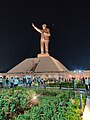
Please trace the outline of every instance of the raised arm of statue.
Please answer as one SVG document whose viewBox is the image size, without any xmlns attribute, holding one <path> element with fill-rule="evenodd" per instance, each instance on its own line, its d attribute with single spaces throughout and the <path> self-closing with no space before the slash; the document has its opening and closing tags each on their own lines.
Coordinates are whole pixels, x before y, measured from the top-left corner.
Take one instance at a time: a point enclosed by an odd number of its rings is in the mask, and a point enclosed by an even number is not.
<svg viewBox="0 0 90 120">
<path fill-rule="evenodd" d="M 38 28 L 32 23 L 33 28 L 40 33 L 41 33 L 41 30 Z"/>
</svg>

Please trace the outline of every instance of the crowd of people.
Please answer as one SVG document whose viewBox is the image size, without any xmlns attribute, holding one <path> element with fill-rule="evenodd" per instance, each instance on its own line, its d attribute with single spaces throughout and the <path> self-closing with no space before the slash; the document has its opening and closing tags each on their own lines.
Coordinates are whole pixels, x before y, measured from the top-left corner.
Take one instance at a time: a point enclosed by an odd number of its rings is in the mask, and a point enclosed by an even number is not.
<svg viewBox="0 0 90 120">
<path fill-rule="evenodd" d="M 75 89 L 78 81 L 81 81 L 81 83 L 85 84 L 85 87 L 87 91 L 90 91 L 90 78 L 85 77 L 84 79 L 84 77 L 80 79 L 79 80 L 75 78 L 73 78 L 73 82 L 74 88 Z"/>
<path fill-rule="evenodd" d="M 31 87 L 29 88 L 34 87 L 35 89 L 40 87 L 44 87 L 45 91 L 46 89 L 46 84 L 45 79 L 40 77 L 26 76 L 21 78 L 17 77 L 6 78 L 6 76 L 2 76 L 4 77 L 0 77 L 0 87 L 3 88 L 13 88 L 18 86 Z"/>
<path fill-rule="evenodd" d="M 68 79 L 64 79 L 60 77 L 59 78 L 57 81 L 55 78 L 53 78 L 49 79 L 49 77 L 47 82 L 47 79 L 44 78 L 40 76 L 41 77 L 30 76 L 26 76 L 18 78 L 20 77 L 15 77 L 7 78 L 6 76 L 0 77 L 0 88 L 13 88 L 18 86 L 22 86 L 26 87 L 35 88 L 36 89 L 42 87 L 46 90 L 46 83 L 49 83 L 53 81 L 54 83 L 58 81 L 60 90 L 62 86 L 63 81 L 64 82 L 72 82 L 73 84 L 73 89 L 76 89 L 77 88 L 77 84 L 79 81 L 84 84 L 85 84 L 86 90 L 89 91 L 90 91 L 90 79 L 88 78 L 77 79 L 75 78 Z"/>
<path fill-rule="evenodd" d="M 73 89 L 77 89 L 77 84 L 79 83 L 84 84 L 87 91 L 90 91 L 90 78 L 84 77 L 80 78 L 76 78 L 72 77 L 73 78 L 67 79 L 59 78 L 59 87 L 61 90 L 62 83 L 65 82 L 72 82 L 73 84 Z"/>
</svg>

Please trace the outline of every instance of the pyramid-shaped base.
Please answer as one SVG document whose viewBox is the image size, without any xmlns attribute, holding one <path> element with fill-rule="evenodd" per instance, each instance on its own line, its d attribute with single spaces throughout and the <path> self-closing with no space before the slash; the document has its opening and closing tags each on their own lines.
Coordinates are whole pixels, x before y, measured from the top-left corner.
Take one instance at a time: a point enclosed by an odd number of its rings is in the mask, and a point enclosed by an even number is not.
<svg viewBox="0 0 90 120">
<path fill-rule="evenodd" d="M 30 58 L 26 59 L 16 66 L 9 71 L 8 73 L 27 73 L 31 72 L 38 73 L 46 73 L 44 72 L 48 73 L 46 72 L 50 73 L 54 72 L 52 73 L 56 72 L 54 73 L 59 72 L 57 73 L 62 72 L 68 72 L 68 70 L 64 65 L 54 58 L 50 56 L 48 55 L 50 54 L 38 54 L 38 57 L 36 58 Z"/>
</svg>

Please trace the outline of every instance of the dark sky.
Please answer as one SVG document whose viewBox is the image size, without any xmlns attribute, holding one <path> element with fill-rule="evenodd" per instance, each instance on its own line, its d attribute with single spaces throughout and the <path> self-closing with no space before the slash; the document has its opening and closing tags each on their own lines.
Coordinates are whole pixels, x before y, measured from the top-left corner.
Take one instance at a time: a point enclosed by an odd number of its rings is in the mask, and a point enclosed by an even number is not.
<svg viewBox="0 0 90 120">
<path fill-rule="evenodd" d="M 57 59 L 65 65 L 69 70 L 80 69 L 90 69 L 90 2 L 86 0 L 70 0 L 72 1 L 66 0 L 16 0 L 0 0 L 0 71 L 6 71 L 10 69 L 19 63 L 23 60 L 27 58 L 36 57 L 40 52 L 39 46 L 40 34 L 33 29 L 31 25 L 32 21 L 37 27 L 41 28 L 42 23 L 46 23 L 50 29 L 51 33 L 50 44 L 50 52 L 49 52 L 51 56 Z"/>
</svg>

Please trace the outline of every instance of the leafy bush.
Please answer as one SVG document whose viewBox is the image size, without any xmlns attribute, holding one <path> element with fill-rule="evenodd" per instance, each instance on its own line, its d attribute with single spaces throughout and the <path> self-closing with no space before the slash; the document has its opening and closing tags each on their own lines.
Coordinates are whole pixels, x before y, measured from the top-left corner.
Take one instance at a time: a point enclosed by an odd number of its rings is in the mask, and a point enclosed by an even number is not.
<svg viewBox="0 0 90 120">
<path fill-rule="evenodd" d="M 47 89 L 46 91 L 42 89 L 32 90 L 31 90 L 28 88 L 15 88 L 17 89 L 6 90 L 2 90 L 0 94 L 0 120 L 72 120 L 72 119 L 76 120 L 80 120 L 80 117 L 81 111 L 79 108 L 79 95 L 74 93 L 76 92 L 74 91 L 67 90 L 63 90 Z M 37 92 L 38 97 L 35 101 L 32 99 L 34 95 L 36 95 Z M 83 104 L 84 105 L 85 98 L 84 97 Z"/>
<path fill-rule="evenodd" d="M 53 92 L 50 90 L 47 91 L 50 93 L 50 95 L 49 96 L 45 96 L 45 94 L 39 97 L 40 101 L 39 105 L 35 107 L 35 106 L 30 109 L 32 110 L 29 110 L 23 115 L 18 116 L 16 119 L 17 120 L 21 120 L 21 119 L 23 120 L 27 118 L 27 120 L 29 119 L 32 120 L 72 120 L 72 119 L 76 120 L 80 120 L 80 115 L 82 111 L 79 108 L 79 97 L 78 93 L 76 96 L 74 91 L 63 91 L 65 92 L 56 90 L 55 91 L 59 92 L 58 96 L 57 94 L 56 97 L 52 95 L 51 93 Z M 40 94 L 40 91 L 39 92 Z"/>
<path fill-rule="evenodd" d="M 0 94 L 0 115 L 1 119 L 5 120 L 4 119 L 8 120 L 15 117 L 16 115 L 17 117 L 20 113 L 23 114 L 24 114 L 24 111 L 29 110 L 31 108 L 32 104 L 31 100 L 32 98 L 36 93 L 34 91 L 30 90 L 26 91 L 25 89 L 14 89 L 10 90 L 2 90 Z"/>
</svg>

